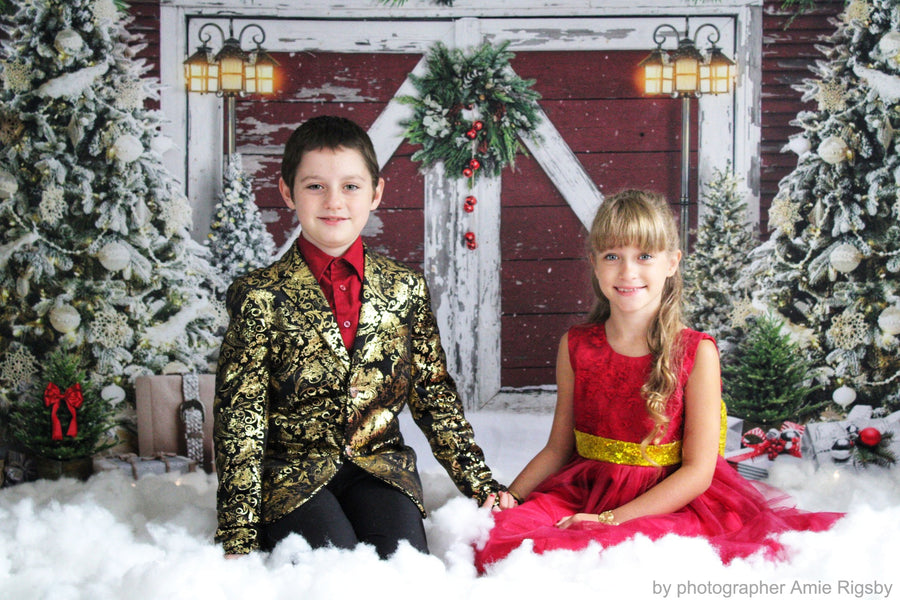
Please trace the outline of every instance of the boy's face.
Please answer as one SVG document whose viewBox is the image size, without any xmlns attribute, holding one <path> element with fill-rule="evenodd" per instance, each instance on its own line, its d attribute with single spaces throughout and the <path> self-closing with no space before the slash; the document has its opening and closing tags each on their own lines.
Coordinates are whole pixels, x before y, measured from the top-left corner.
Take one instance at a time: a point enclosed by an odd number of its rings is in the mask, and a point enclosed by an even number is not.
<svg viewBox="0 0 900 600">
<path fill-rule="evenodd" d="M 289 189 L 283 178 L 279 180 L 279 189 L 286 205 L 296 212 L 304 238 L 330 256 L 341 256 L 359 236 L 368 219 L 369 215 L 380 203 L 385 180 L 379 178 L 377 186 L 373 188 L 372 177 L 359 151 L 339 147 L 333 150 L 326 148 L 305 152 L 296 170 L 293 190 Z"/>
</svg>

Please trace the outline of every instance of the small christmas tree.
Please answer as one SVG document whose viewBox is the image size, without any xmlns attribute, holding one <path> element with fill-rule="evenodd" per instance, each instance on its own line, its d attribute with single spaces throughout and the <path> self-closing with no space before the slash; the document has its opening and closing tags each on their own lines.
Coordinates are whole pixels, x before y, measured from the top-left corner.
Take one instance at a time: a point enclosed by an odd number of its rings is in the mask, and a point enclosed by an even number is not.
<svg viewBox="0 0 900 600">
<path fill-rule="evenodd" d="M 252 269 L 267 265 L 271 262 L 275 247 L 274 240 L 267 230 L 255 201 L 251 178 L 243 172 L 239 153 L 230 156 L 226 167 L 223 193 L 216 206 L 208 242 L 212 257 L 211 262 L 218 267 L 224 281 L 228 282 Z"/>
<path fill-rule="evenodd" d="M 734 352 L 734 360 L 723 367 L 723 395 L 730 414 L 740 417 L 765 429 L 779 425 L 785 420 L 802 421 L 822 408 L 825 403 L 811 401 L 811 393 L 815 391 L 813 365 L 804 358 L 798 347 L 782 329 L 782 322 L 772 315 L 761 315 L 750 320 L 746 338 L 737 345 Z"/>
<path fill-rule="evenodd" d="M 82 368 L 80 354 L 70 351 L 59 349 L 48 355 L 42 376 L 15 405 L 11 413 L 10 430 L 12 436 L 30 452 L 42 457 L 60 460 L 88 457 L 113 445 L 114 440 L 107 435 L 114 426 L 114 409 L 109 403 L 102 399 Z"/>
<path fill-rule="evenodd" d="M 725 349 L 736 341 L 735 311 L 744 312 L 744 304 L 749 304 L 750 291 L 744 288 L 741 278 L 748 265 L 749 255 L 758 244 L 748 218 L 747 203 L 738 190 L 739 181 L 730 170 L 716 170 L 713 179 L 707 184 L 704 199 L 704 209 L 698 229 L 693 252 L 686 257 L 683 270 L 686 313 L 692 327 L 710 334 L 717 339 L 725 354 Z"/>
</svg>

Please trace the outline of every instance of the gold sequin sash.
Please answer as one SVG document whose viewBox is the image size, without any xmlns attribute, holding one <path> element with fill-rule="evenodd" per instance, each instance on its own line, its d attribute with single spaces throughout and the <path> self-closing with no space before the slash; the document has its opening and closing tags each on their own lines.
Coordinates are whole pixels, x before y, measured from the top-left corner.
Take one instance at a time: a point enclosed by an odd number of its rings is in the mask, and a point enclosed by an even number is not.
<svg viewBox="0 0 900 600">
<path fill-rule="evenodd" d="M 577 451 L 579 455 L 589 459 L 618 464 L 638 466 L 667 466 L 680 463 L 681 457 L 682 441 L 659 445 L 647 445 L 646 454 L 653 462 L 646 460 L 641 452 L 641 444 L 610 439 L 574 430 Z"/>
<path fill-rule="evenodd" d="M 680 463 L 682 455 L 682 444 L 680 440 L 666 444 L 656 445 L 649 445 L 645 448 L 646 454 L 653 462 L 648 461 L 641 452 L 641 444 L 606 438 L 574 430 L 577 453 L 585 458 L 618 464 L 638 466 L 667 466 Z M 721 408 L 721 415 L 719 453 L 724 454 L 725 441 L 727 430 L 727 411 L 723 401 Z"/>
</svg>

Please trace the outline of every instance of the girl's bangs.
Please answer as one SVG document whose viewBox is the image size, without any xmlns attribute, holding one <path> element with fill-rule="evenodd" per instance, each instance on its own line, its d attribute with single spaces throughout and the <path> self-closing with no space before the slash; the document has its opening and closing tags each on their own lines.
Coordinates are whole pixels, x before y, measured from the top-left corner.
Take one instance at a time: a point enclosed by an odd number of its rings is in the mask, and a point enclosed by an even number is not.
<svg viewBox="0 0 900 600">
<path fill-rule="evenodd" d="M 642 250 L 656 252 L 668 249 L 672 242 L 671 238 L 672 232 L 668 232 L 667 224 L 660 219 L 657 211 L 641 203 L 624 203 L 617 206 L 618 210 L 607 211 L 606 218 L 595 225 L 592 245 L 594 250 L 600 250 L 617 247 L 628 246 L 633 246 Z"/>
</svg>

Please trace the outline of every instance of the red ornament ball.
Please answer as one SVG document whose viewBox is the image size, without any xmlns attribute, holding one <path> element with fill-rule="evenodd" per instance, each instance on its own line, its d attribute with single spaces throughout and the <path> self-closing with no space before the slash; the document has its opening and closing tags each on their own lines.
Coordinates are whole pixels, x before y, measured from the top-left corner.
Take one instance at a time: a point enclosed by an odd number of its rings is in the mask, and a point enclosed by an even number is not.
<svg viewBox="0 0 900 600">
<path fill-rule="evenodd" d="M 473 241 L 474 242 L 467 242 L 467 247 L 469 250 L 473 250 L 477 249 L 477 243 Z"/>
<path fill-rule="evenodd" d="M 467 242 L 472 243 L 476 242 L 475 241 L 475 235 L 473 232 L 469 231 L 470 232 L 466 232 L 464 236 Z"/>
<path fill-rule="evenodd" d="M 472 177 L 474 173 L 473 169 L 467 167 L 463 169 L 462 173 L 466 178 L 470 178 Z"/>
<path fill-rule="evenodd" d="M 469 161 L 469 165 L 472 169 L 476 170 L 480 168 L 481 164 L 479 160 L 475 158 L 473 158 Z"/>
<path fill-rule="evenodd" d="M 475 121 L 473 124 L 473 128 L 477 131 L 481 131 L 484 127 L 484 123 L 481 121 Z"/>
<path fill-rule="evenodd" d="M 859 430 L 859 441 L 864 445 L 872 447 L 878 445 L 882 439 L 882 435 L 880 431 L 873 427 L 867 427 Z"/>
<path fill-rule="evenodd" d="M 465 198 L 465 204 L 474 206 L 477 202 L 477 201 L 476 197 L 470 195 Z"/>
<path fill-rule="evenodd" d="M 472 213 L 474 210 L 474 205 L 466 203 L 467 204 L 464 204 L 463 210 L 467 213 Z"/>
<path fill-rule="evenodd" d="M 465 134 L 468 139 L 473 140 L 477 137 L 477 131 L 474 129 L 470 129 Z"/>
</svg>

